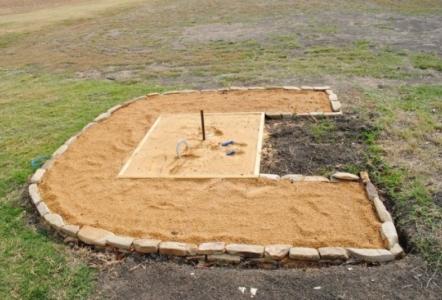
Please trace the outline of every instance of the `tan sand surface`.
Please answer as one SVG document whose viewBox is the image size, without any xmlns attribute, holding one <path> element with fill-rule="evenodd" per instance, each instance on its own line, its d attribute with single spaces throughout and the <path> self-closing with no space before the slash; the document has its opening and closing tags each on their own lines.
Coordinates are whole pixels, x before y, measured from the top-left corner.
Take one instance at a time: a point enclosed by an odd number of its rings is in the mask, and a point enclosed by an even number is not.
<svg viewBox="0 0 442 300">
<path fill-rule="evenodd" d="M 204 114 L 205 140 L 203 140 L 202 131 L 201 114 L 194 114 L 162 115 L 157 119 L 121 171 L 118 176 L 122 178 L 237 178 L 259 177 L 260 156 L 264 126 L 264 113 L 221 113 L 219 114 Z M 233 151 L 236 153 L 230 155 L 226 154 Z M 228 142 L 232 142 L 232 144 L 222 146 Z"/>
<path fill-rule="evenodd" d="M 66 223 L 94 226 L 109 230 L 119 235 L 196 243 L 212 241 L 258 244 L 287 243 L 299 246 L 313 247 L 330 246 L 373 248 L 383 248 L 379 232 L 380 225 L 361 185 L 357 183 L 322 183 L 302 182 L 298 183 L 280 182 L 258 179 L 123 179 L 116 176 L 159 114 L 174 113 L 194 113 L 202 109 L 213 112 L 252 111 L 268 111 L 268 107 L 280 112 L 281 107 L 275 104 L 273 98 L 289 97 L 293 93 L 278 91 L 264 91 L 263 93 L 233 92 L 219 95 L 211 94 L 158 96 L 138 101 L 114 113 L 111 118 L 89 129 L 75 141 L 46 174 L 40 187 L 43 198 L 53 212 L 62 215 Z M 301 104 L 307 111 L 315 111 L 305 104 Z M 303 102 L 298 93 L 298 101 Z"/>
</svg>

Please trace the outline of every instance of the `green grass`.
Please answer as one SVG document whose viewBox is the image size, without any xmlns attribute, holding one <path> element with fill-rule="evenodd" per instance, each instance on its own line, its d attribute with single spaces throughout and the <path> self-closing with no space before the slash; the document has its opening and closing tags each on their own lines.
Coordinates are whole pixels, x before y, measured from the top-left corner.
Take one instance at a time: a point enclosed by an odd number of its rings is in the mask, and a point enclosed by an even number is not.
<svg viewBox="0 0 442 300">
<path fill-rule="evenodd" d="M 164 87 L 158 87 L 141 83 L 129 84 L 103 80 L 76 81 L 69 75 L 58 76 L 40 73 L 31 69 L 26 70 L 0 70 L 0 127 L 2 131 L 0 138 L 1 149 L 0 164 L 2 171 L 0 175 L 0 279 L 0 299 L 9 299 L 13 297 L 21 299 L 82 299 L 94 291 L 93 277 L 95 273 L 83 263 L 76 263 L 71 256 L 67 254 L 63 245 L 57 243 L 55 238 L 50 236 L 48 232 L 26 224 L 28 219 L 37 213 L 23 209 L 18 191 L 24 186 L 28 178 L 34 171 L 30 165 L 31 159 L 44 154 L 51 154 L 71 136 L 101 113 L 116 104 L 137 96 L 151 92 L 164 91 Z"/>
<path fill-rule="evenodd" d="M 370 170 L 373 179 L 380 188 L 387 193 L 390 202 L 395 208 L 396 223 L 403 228 L 416 228 L 409 245 L 417 252 L 428 261 L 431 266 L 442 268 L 442 208 L 434 204 L 431 194 L 439 191 L 431 182 L 439 182 L 439 171 L 440 165 L 431 163 L 437 158 L 440 147 L 440 141 L 435 138 L 441 120 L 437 114 L 433 113 L 432 108 L 441 109 L 440 100 L 442 96 L 442 85 L 421 85 L 419 86 L 402 86 L 393 91 L 388 92 L 363 89 L 367 99 L 376 103 L 376 110 L 381 112 L 381 117 L 377 120 L 380 131 L 372 133 L 367 140 L 370 149 L 368 165 L 373 166 Z M 388 140 L 394 140 L 394 149 L 390 149 Z M 383 111 L 389 111 L 389 114 L 382 114 Z"/>
<path fill-rule="evenodd" d="M 437 55 L 433 53 L 434 54 L 416 54 L 411 57 L 414 67 L 417 68 L 425 70 L 428 69 L 433 69 L 437 71 L 442 71 L 442 59 L 438 57 L 437 56 Z"/>
<path fill-rule="evenodd" d="M 0 299 L 81 299 L 93 292 L 95 288 L 92 281 L 96 273 L 83 263 L 75 262 L 66 252 L 64 246 L 54 242 L 54 237 L 49 236 L 47 231 L 36 229 L 25 224 L 27 213 L 18 204 L 16 195 L 6 203 L 3 199 L 0 203 L 0 235 L 0 247 L 1 251 L 0 260 Z"/>
<path fill-rule="evenodd" d="M 349 6 L 341 1 L 304 1 L 295 7 L 291 1 L 282 1 L 264 8 L 251 0 L 201 4 L 201 1 L 187 1 L 182 6 L 173 0 L 159 1 L 157 7 L 140 7 L 135 14 L 131 9 L 103 13 L 100 18 L 67 21 L 37 33 L 3 34 L 0 39 L 0 53 L 4 59 L 0 64 L 0 203 L 0 299 L 84 299 L 94 291 L 93 279 L 96 274 L 83 262 L 78 263 L 52 233 L 28 222 L 38 214 L 23 207 L 22 191 L 33 171 L 29 161 L 38 156 L 51 153 L 96 116 L 116 104 L 142 94 L 176 88 L 165 85 L 182 85 L 188 74 L 202 80 L 198 83 L 222 86 L 250 84 L 268 84 L 290 79 L 330 78 L 347 79 L 353 77 L 404 80 L 420 79 L 442 71 L 441 58 L 435 54 L 409 53 L 364 40 L 348 43 L 317 46 L 314 41 L 319 35 L 339 33 L 339 28 L 321 21 L 321 26 L 300 25 L 299 32 L 275 32 L 253 37 L 229 39 L 229 35 L 212 41 L 194 41 L 188 37 L 180 40 L 185 29 L 201 25 L 259 24 L 262 28 L 274 16 L 283 20 L 300 12 L 315 13 L 318 18 L 322 11 L 381 12 L 389 14 L 395 12 L 440 14 L 439 1 L 395 1 L 391 0 L 355 1 Z M 434 162 L 442 143 L 438 130 L 442 130 L 440 117 L 442 92 L 442 85 L 399 85 L 391 82 L 392 88 L 383 90 L 361 89 L 361 107 L 356 108 L 358 113 L 377 112 L 377 130 L 368 132 L 363 136 L 369 147 L 367 167 L 375 183 L 388 194 L 389 202 L 393 204 L 395 221 L 401 228 L 416 228 L 412 238 L 412 247 L 434 267 L 441 266 L 442 241 L 442 210 L 432 202 L 431 194 L 437 191 L 436 177 L 441 166 Z M 135 76 L 124 81 L 76 80 L 73 75 L 75 71 L 96 70 L 104 72 L 111 68 L 134 71 Z M 321 121 L 313 130 L 319 139 L 329 128 Z M 108 37 L 109 28 L 119 29 L 119 36 L 113 40 Z M 357 167 L 347 164 L 346 171 L 357 173 Z M 376 25 L 380 29 L 391 30 L 390 25 Z M 162 87 L 154 82 L 167 82 Z M 60 46 L 54 41 L 64 40 Z M 114 52 L 106 53 L 108 47 Z"/>
</svg>

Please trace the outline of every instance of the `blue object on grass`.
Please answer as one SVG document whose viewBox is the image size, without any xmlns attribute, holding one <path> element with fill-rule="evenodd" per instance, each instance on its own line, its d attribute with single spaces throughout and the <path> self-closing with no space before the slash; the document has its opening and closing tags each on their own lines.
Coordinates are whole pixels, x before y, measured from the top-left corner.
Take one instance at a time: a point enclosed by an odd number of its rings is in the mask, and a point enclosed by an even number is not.
<svg viewBox="0 0 442 300">
<path fill-rule="evenodd" d="M 229 145 L 233 145 L 235 142 L 232 140 L 228 141 L 227 141 L 221 144 L 223 148 L 224 147 L 225 147 Z"/>
<path fill-rule="evenodd" d="M 228 152 L 225 154 L 228 156 L 234 155 L 236 152 L 236 150 L 232 150 Z"/>
<path fill-rule="evenodd" d="M 49 155 L 43 155 L 45 156 L 40 156 L 36 158 L 31 161 L 31 166 L 34 167 L 38 167 L 42 166 L 45 162 L 47 160 L 51 158 L 53 156 Z"/>
</svg>

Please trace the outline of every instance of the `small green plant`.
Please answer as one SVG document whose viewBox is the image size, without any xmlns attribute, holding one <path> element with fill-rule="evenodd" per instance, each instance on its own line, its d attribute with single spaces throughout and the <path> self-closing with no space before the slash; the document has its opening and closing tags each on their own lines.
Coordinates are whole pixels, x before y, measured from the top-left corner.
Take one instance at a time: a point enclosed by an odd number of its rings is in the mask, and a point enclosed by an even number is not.
<svg viewBox="0 0 442 300">
<path fill-rule="evenodd" d="M 330 121 L 324 119 L 317 122 L 310 122 L 309 129 L 310 131 L 315 137 L 318 141 L 322 141 L 327 135 L 329 132 L 334 131 L 336 130 L 336 126 L 334 122 Z"/>
</svg>

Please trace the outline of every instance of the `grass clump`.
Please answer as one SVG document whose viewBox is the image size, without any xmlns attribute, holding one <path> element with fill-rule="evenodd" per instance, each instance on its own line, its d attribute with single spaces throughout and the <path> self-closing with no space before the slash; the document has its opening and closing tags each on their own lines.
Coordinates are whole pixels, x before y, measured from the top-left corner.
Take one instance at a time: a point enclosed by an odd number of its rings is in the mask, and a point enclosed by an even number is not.
<svg viewBox="0 0 442 300">
<path fill-rule="evenodd" d="M 438 57 L 435 53 L 431 54 L 416 54 L 411 56 L 411 59 L 414 67 L 417 68 L 425 70 L 428 69 L 433 69 L 437 71 L 442 71 L 442 59 Z"/>
</svg>

